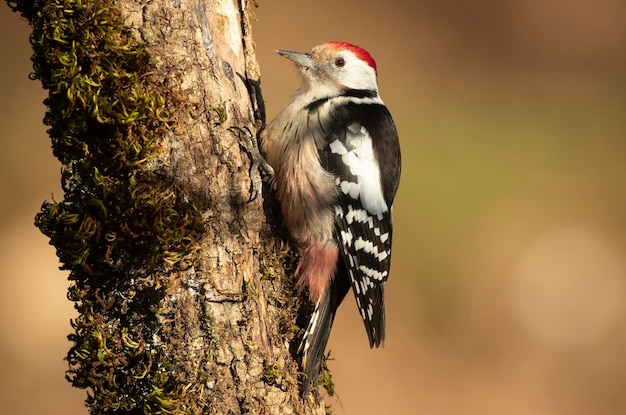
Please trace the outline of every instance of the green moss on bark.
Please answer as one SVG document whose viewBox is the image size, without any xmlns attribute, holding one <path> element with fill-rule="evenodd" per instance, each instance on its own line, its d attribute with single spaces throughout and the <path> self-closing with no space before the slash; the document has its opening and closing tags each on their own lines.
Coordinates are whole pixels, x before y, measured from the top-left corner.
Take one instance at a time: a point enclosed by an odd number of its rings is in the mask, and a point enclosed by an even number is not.
<svg viewBox="0 0 626 415">
<path fill-rule="evenodd" d="M 149 55 L 122 24 L 117 11 L 100 1 L 57 0 L 31 1 L 8 1 L 11 7 L 28 19 L 32 28 L 31 42 L 34 50 L 32 78 L 40 80 L 49 94 L 44 122 L 48 126 L 54 155 L 62 162 L 63 202 L 45 202 L 35 222 L 56 248 L 63 269 L 71 271 L 69 295 L 80 315 L 71 322 L 75 332 L 68 337 L 73 343 L 67 357 L 70 366 L 66 377 L 74 386 L 89 389 L 87 402 L 93 413 L 186 413 L 179 400 L 186 390 L 169 377 L 168 364 L 159 346 L 157 316 L 170 282 L 167 272 L 175 270 L 182 260 L 193 261 L 193 252 L 203 231 L 200 203 L 191 195 L 183 193 L 158 166 L 160 150 L 171 125 L 171 109 L 176 107 L 175 99 L 155 76 Z"/>
</svg>

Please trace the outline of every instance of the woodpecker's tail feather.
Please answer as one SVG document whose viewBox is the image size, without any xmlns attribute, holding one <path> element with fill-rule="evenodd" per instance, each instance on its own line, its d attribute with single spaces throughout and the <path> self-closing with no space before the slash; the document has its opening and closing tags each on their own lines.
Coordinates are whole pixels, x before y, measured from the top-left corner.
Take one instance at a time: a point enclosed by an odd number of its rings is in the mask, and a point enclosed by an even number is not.
<svg viewBox="0 0 626 415">
<path fill-rule="evenodd" d="M 350 282 L 340 273 L 333 280 L 329 289 L 327 289 L 318 301 L 310 319 L 309 324 L 300 345 L 300 349 L 302 352 L 302 365 L 305 375 L 303 381 L 302 397 L 306 397 L 312 385 L 314 393 L 317 393 L 318 378 L 320 372 L 321 362 L 330 334 L 335 314 L 337 309 L 350 288 Z"/>
<path fill-rule="evenodd" d="M 370 348 L 379 347 L 384 344 L 385 334 L 385 319 L 384 296 L 384 287 L 383 284 L 365 288 L 365 292 L 356 291 L 360 288 L 354 288 L 356 301 L 369 339 Z M 356 283 L 352 282 L 354 287 Z"/>
</svg>

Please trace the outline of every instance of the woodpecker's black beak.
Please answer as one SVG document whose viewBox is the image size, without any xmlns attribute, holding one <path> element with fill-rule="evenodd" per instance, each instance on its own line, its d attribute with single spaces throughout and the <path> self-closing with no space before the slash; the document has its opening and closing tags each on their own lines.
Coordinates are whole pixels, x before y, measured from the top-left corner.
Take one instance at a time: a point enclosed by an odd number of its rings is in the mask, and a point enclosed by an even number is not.
<svg viewBox="0 0 626 415">
<path fill-rule="evenodd" d="M 298 52 L 282 50 L 275 50 L 278 54 L 296 63 L 297 65 L 305 67 L 312 67 L 314 63 L 311 54 L 307 53 Z"/>
</svg>

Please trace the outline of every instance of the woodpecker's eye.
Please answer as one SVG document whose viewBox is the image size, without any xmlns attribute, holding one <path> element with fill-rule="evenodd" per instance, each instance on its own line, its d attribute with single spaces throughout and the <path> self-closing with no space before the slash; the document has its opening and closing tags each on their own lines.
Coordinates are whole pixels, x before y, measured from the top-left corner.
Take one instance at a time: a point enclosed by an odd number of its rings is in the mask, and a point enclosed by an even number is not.
<svg viewBox="0 0 626 415">
<path fill-rule="evenodd" d="M 345 60 L 342 58 L 337 58 L 334 63 L 336 67 L 343 67 L 345 64 Z"/>
</svg>

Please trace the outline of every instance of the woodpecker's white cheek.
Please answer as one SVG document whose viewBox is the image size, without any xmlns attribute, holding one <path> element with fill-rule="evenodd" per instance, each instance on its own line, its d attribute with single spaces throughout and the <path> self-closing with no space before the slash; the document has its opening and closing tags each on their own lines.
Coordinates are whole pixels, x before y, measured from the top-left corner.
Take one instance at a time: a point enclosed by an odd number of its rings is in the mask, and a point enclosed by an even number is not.
<svg viewBox="0 0 626 415">
<path fill-rule="evenodd" d="M 352 54 L 346 54 L 345 59 L 346 63 L 344 67 L 339 70 L 337 75 L 337 81 L 345 87 L 360 90 L 378 90 L 377 79 L 375 70 L 366 63 Z"/>
</svg>

